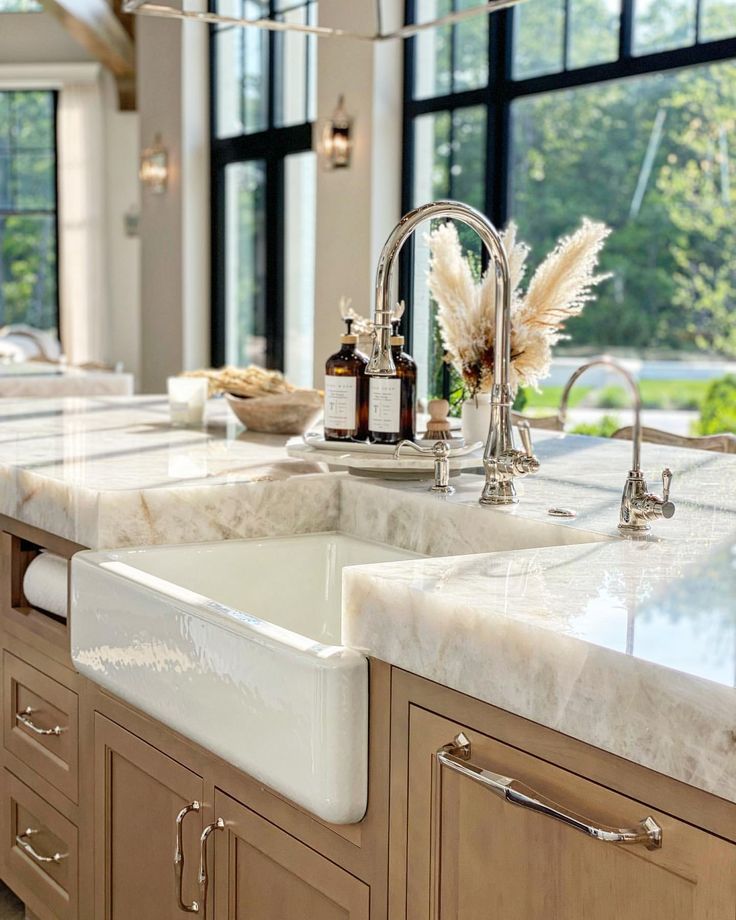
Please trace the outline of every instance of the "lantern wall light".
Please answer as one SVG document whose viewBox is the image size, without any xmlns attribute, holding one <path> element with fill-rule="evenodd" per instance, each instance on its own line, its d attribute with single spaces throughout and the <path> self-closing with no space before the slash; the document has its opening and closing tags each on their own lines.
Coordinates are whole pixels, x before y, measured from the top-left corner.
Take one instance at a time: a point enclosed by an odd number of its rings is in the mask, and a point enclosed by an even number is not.
<svg viewBox="0 0 736 920">
<path fill-rule="evenodd" d="M 168 180 L 168 149 L 163 145 L 160 133 L 154 137 L 154 143 L 142 151 L 140 159 L 139 176 L 140 180 L 146 189 L 155 194 L 162 194 L 166 191 Z"/>
</svg>

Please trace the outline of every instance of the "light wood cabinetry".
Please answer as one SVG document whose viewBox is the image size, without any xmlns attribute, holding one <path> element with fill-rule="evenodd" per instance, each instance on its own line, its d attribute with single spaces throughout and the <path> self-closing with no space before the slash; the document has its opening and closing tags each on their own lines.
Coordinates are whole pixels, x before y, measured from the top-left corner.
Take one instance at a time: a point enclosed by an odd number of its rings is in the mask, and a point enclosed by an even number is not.
<svg viewBox="0 0 736 920">
<path fill-rule="evenodd" d="M 614 920 L 635 915 L 673 920 L 732 920 L 736 915 L 736 847 L 673 818 L 435 714 L 413 706 L 410 716 L 409 744 L 406 920 L 476 920 L 488 912 L 508 920 L 542 917 L 569 920 Z M 578 814 L 583 821 L 597 827 L 634 828 L 648 815 L 662 828 L 662 847 L 651 851 L 642 844 L 624 845 L 597 840 L 546 814 L 508 802 L 478 780 L 474 769 L 466 775 L 440 764 L 435 753 L 455 737 L 460 727 L 471 743 L 470 765 L 513 779 L 553 802 L 559 803 L 557 811 Z"/>
<path fill-rule="evenodd" d="M 225 826 L 213 834 L 215 857 L 214 875 L 215 881 L 214 920 L 287 920 L 291 918 L 318 918 L 322 920 L 369 920 L 369 887 L 294 838 L 217 789 L 215 795 L 215 815 L 223 820 Z"/>
<path fill-rule="evenodd" d="M 10 772 L 4 769 L 0 783 L 2 832 L 0 847 L 0 862 L 3 878 L 40 920 L 74 920 L 78 915 L 78 835 L 76 826 Z"/>
<path fill-rule="evenodd" d="M 389 917 L 393 920 L 478 920 L 487 916 L 516 920 L 543 917 L 547 920 L 615 920 L 642 915 L 654 920 L 734 920 L 736 913 L 736 811 L 730 803 L 722 803 L 724 815 L 731 823 L 731 841 L 698 828 L 655 807 L 544 759 L 559 752 L 544 744 L 545 729 L 404 674 L 396 682 L 392 755 L 392 864 Z M 642 819 L 651 818 L 661 830 L 661 847 L 598 840 L 561 820 L 561 813 L 598 829 L 640 829 Z M 462 733 L 471 745 L 468 758 L 443 766 L 437 755 Z M 620 770 L 619 782 L 637 787 L 646 771 L 631 765 Z M 531 743 L 535 756 L 489 734 L 493 730 Z M 512 789 L 522 790 L 531 800 L 514 805 L 505 799 L 502 788 L 513 780 Z M 560 740 L 566 758 L 585 747 L 569 739 Z M 551 812 L 542 813 L 535 803 L 549 803 Z M 617 760 L 599 752 L 599 758 Z"/>
<path fill-rule="evenodd" d="M 370 661 L 369 804 L 364 821 L 351 827 L 329 826 L 201 747 L 114 698 L 77 674 L 69 656 L 69 625 L 28 606 L 21 590 L 24 568 L 42 547 L 70 557 L 77 546 L 0 516 L 0 636 L 2 643 L 3 742 L 0 748 L 0 874 L 38 920 L 174 920 L 193 914 L 185 908 L 199 900 L 198 916 L 218 920 L 487 920 L 621 920 L 639 914 L 650 920 L 736 920 L 736 805 L 380 662 Z M 595 825 L 632 828 L 649 815 L 663 831 L 660 849 L 599 841 L 548 815 L 509 803 L 472 777 L 440 765 L 436 754 L 461 732 L 471 743 L 469 765 L 520 781 L 531 791 Z M 210 828 L 204 849 L 208 884 L 205 900 L 198 880 L 203 832 Z M 182 838 L 177 849 L 177 816 Z"/>
<path fill-rule="evenodd" d="M 177 816 L 185 806 L 203 801 L 203 782 L 201 777 L 106 718 L 97 714 L 95 721 L 95 920 L 174 920 L 188 915 L 179 905 L 179 882 L 174 863 Z M 181 876 L 183 899 L 189 904 L 199 896 L 196 881 L 199 838 L 202 828 L 202 811 L 193 811 L 181 820 L 183 864 Z"/>
</svg>

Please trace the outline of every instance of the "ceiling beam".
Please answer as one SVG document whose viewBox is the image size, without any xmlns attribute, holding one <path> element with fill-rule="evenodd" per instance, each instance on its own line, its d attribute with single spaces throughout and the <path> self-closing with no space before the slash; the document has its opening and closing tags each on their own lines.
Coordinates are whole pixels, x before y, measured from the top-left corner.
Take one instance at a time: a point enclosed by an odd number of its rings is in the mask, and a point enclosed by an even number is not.
<svg viewBox="0 0 736 920">
<path fill-rule="evenodd" d="M 134 100 L 131 96 L 135 81 L 135 48 L 133 38 L 116 14 L 114 7 L 105 0 L 42 0 L 45 11 L 54 16 L 74 39 L 105 67 L 112 72 L 117 79 L 121 108 L 125 109 L 134 108 Z"/>
</svg>

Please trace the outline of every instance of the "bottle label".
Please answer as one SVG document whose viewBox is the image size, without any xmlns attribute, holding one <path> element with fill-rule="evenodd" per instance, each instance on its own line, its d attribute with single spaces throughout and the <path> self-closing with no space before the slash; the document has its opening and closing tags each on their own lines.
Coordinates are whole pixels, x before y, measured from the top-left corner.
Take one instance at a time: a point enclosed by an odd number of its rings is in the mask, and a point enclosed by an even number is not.
<svg viewBox="0 0 736 920">
<path fill-rule="evenodd" d="M 369 404 L 369 431 L 390 433 L 399 432 L 401 428 L 400 404 L 401 400 L 401 380 L 397 378 L 389 378 L 371 377 L 370 381 Z"/>
<path fill-rule="evenodd" d="M 327 429 L 346 430 L 351 431 L 357 428 L 356 415 L 357 379 L 352 377 L 325 375 L 324 426 Z"/>
</svg>

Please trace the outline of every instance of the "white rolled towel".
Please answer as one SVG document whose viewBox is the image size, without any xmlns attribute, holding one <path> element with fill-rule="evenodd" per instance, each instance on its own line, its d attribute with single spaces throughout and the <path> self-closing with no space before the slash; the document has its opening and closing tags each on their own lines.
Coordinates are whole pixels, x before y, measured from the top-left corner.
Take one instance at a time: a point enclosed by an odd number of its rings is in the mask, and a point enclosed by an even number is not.
<svg viewBox="0 0 736 920">
<path fill-rule="evenodd" d="M 26 570 L 23 581 L 23 592 L 28 603 L 33 606 L 67 619 L 69 563 L 67 559 L 47 552 L 43 552 L 33 559 Z"/>
</svg>

